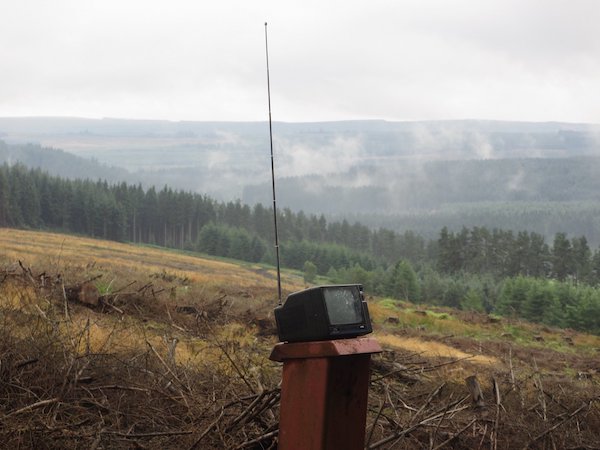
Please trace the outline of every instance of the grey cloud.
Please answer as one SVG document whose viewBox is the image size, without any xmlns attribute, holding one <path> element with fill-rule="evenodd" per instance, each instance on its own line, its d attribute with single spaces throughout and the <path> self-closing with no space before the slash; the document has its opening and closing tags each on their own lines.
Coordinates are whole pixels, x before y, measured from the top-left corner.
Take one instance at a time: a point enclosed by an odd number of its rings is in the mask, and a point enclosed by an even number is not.
<svg viewBox="0 0 600 450">
<path fill-rule="evenodd" d="M 0 31 L 0 55 L 6 68 L 0 88 L 0 116 L 45 114 L 207 120 L 264 120 L 266 114 L 263 22 L 269 21 L 274 114 L 278 120 L 293 121 L 381 118 L 396 120 L 486 118 L 529 120 L 600 121 L 600 100 L 597 25 L 600 21 L 600 4 L 590 0 L 564 1 L 556 0 L 521 2 L 511 0 L 478 2 L 433 0 L 396 2 L 331 1 L 249 2 L 229 0 L 209 3 L 178 0 L 118 1 L 29 0 L 5 6 Z"/>
</svg>

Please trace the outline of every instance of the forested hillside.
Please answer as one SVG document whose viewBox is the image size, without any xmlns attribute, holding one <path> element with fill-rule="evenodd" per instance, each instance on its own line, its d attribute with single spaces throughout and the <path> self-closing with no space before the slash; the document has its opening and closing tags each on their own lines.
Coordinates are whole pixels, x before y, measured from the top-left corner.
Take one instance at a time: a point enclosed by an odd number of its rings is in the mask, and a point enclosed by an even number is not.
<svg viewBox="0 0 600 450">
<path fill-rule="evenodd" d="M 117 181 L 131 178 L 131 174 L 122 168 L 112 166 L 112 167 L 100 163 L 96 160 L 83 158 L 59 149 L 42 147 L 36 144 L 31 144 L 9 145 L 0 139 L 0 164 L 6 163 L 10 165 L 19 163 L 31 168 L 38 168 L 53 175 L 69 178 L 92 179 L 103 179 L 116 182 Z"/>
<path fill-rule="evenodd" d="M 283 265 L 304 271 L 306 280 L 312 282 L 317 275 L 326 276 L 332 282 L 361 282 L 372 293 L 460 308 L 519 315 L 535 321 L 600 333 L 600 250 L 591 251 L 585 236 L 569 238 L 565 233 L 557 233 L 551 246 L 539 233 L 480 228 L 464 229 L 457 233 L 442 229 L 437 239 L 428 241 L 412 232 L 398 233 L 384 229 L 372 230 L 358 223 L 329 222 L 323 217 L 285 210 L 279 214 Z M 272 210 L 259 204 L 251 208 L 238 202 L 221 203 L 205 196 L 168 188 L 144 190 L 140 185 L 114 184 L 98 181 L 67 180 L 19 165 L 13 166 L 0 166 L 0 226 L 53 229 L 116 240 L 123 240 L 179 248 L 249 261 L 272 263 Z"/>
</svg>

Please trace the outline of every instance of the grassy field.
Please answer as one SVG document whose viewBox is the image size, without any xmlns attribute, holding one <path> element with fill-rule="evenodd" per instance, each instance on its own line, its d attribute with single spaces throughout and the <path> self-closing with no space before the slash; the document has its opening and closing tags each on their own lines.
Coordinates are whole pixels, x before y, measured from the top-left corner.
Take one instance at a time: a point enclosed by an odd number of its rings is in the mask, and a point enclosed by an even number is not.
<svg viewBox="0 0 600 450">
<path fill-rule="evenodd" d="M 0 228 L 0 447 L 39 448 L 276 448 L 280 365 L 267 359 L 277 341 L 272 313 L 276 298 L 276 282 L 273 268 L 179 252 L 58 234 Z M 373 359 L 367 448 L 600 448 L 600 363 L 600 338 L 567 330 L 550 329 L 516 320 L 368 297 L 375 335 L 386 351 Z M 87 305 L 70 298 L 66 293 L 90 283 L 100 296 L 98 305 Z M 476 375 L 484 394 L 485 407 L 471 406 L 465 378 Z M 300 273 L 283 271 L 283 283 L 286 293 L 305 287 Z"/>
</svg>

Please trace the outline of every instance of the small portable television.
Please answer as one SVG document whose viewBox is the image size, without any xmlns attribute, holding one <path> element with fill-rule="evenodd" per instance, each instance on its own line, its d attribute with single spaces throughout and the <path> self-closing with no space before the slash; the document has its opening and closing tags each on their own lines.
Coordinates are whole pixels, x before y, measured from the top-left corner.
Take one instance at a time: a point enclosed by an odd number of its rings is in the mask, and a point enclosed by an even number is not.
<svg viewBox="0 0 600 450">
<path fill-rule="evenodd" d="M 349 284 L 345 285 L 332 285 L 312 287 L 289 295 L 283 304 L 275 308 L 274 313 L 280 342 L 294 342 L 324 340 L 351 338 L 371 333 L 372 327 L 367 304 L 365 300 L 362 285 L 358 284 Z"/>
</svg>

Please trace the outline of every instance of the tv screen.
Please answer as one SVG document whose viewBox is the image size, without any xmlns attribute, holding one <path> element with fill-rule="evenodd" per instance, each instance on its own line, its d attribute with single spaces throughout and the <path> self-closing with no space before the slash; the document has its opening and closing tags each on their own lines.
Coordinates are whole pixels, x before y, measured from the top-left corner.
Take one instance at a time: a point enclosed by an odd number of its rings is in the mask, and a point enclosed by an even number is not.
<svg viewBox="0 0 600 450">
<path fill-rule="evenodd" d="M 330 287 L 323 290 L 324 297 L 330 324 L 333 325 L 341 325 L 356 324 L 363 321 L 361 301 L 358 290 L 351 287 Z"/>
<path fill-rule="evenodd" d="M 364 298 L 362 286 L 357 284 L 349 285 L 334 285 L 314 287 L 290 294 L 284 303 L 275 309 L 275 316 L 279 337 L 282 342 L 293 342 L 349 338 L 371 333 L 372 329 L 367 304 Z"/>
</svg>

